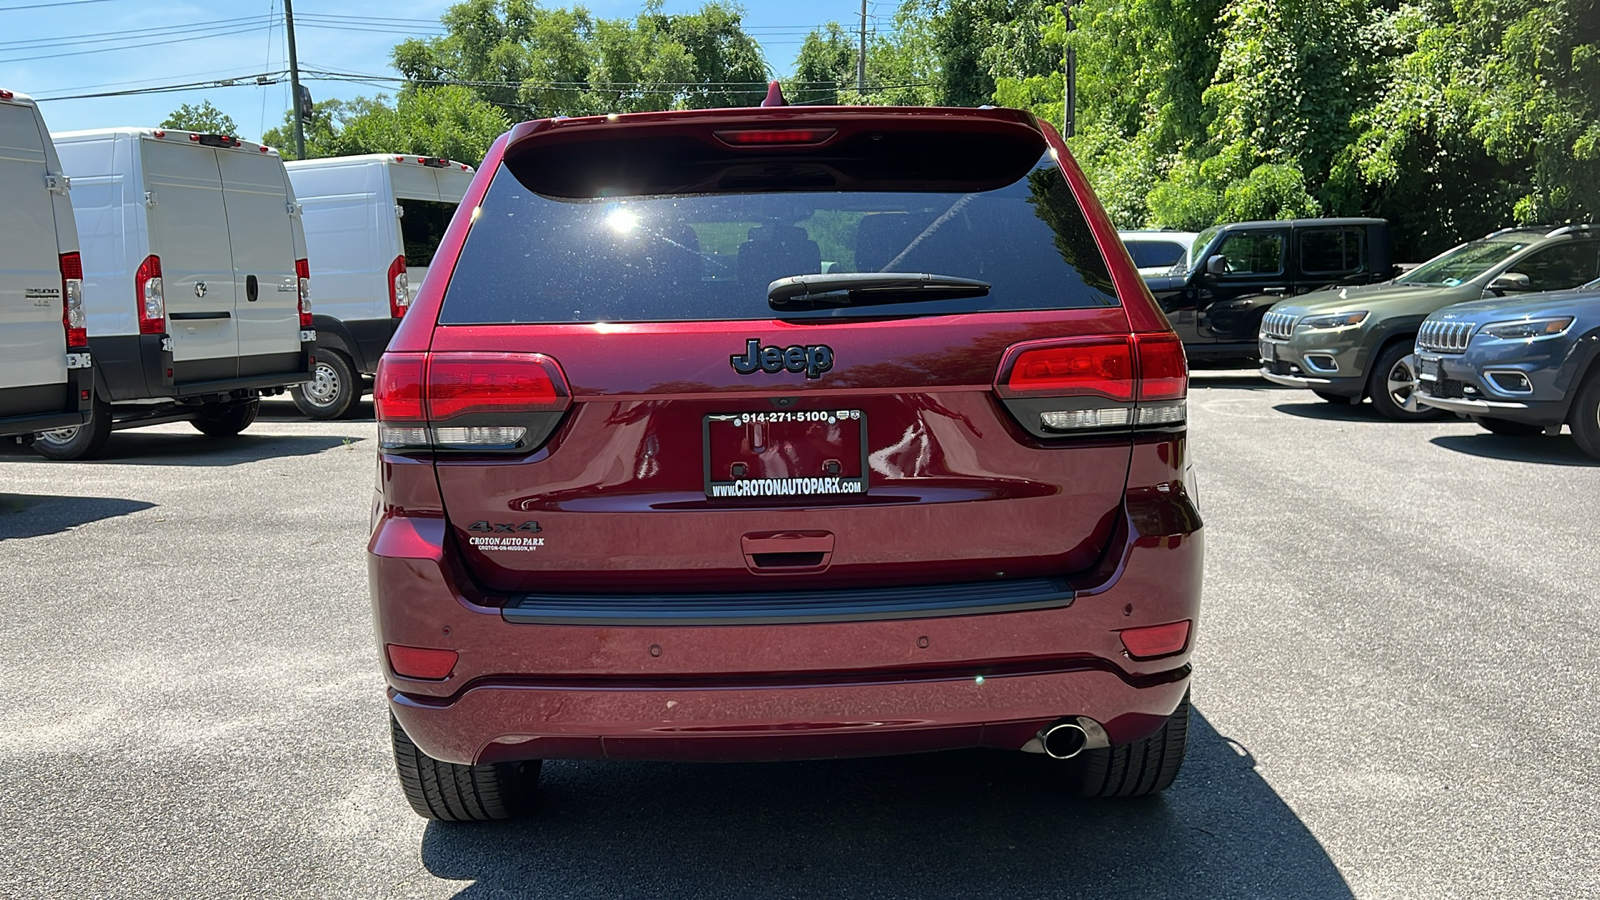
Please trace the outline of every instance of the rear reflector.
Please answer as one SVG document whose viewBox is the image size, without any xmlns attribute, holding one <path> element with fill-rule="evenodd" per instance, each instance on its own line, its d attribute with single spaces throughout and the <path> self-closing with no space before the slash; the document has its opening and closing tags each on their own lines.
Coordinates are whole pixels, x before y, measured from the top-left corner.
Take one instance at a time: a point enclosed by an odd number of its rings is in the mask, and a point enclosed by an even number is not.
<svg viewBox="0 0 1600 900">
<path fill-rule="evenodd" d="M 837 133 L 836 128 L 792 128 L 788 129 L 723 130 L 714 132 L 715 136 L 724 143 L 735 146 L 768 145 L 802 145 L 823 143 Z"/>
<path fill-rule="evenodd" d="M 1009 390 L 1023 394 L 1044 394 L 1055 397 L 1078 396 L 1098 396 L 1117 401 L 1131 401 L 1134 397 L 1134 379 L 1132 350 L 1126 337 L 1091 339 L 1024 351 L 1016 360 L 1007 382 Z"/>
<path fill-rule="evenodd" d="M 430 680 L 441 680 L 449 677 L 458 659 L 458 652 L 453 650 L 422 648 L 387 643 L 386 648 L 391 667 L 396 674 L 408 678 Z"/>
<path fill-rule="evenodd" d="M 1127 629 L 1120 632 L 1122 642 L 1129 656 L 1136 659 L 1146 659 L 1170 655 L 1182 651 L 1188 643 L 1191 621 L 1186 619 L 1176 622 L 1159 625 Z"/>
</svg>

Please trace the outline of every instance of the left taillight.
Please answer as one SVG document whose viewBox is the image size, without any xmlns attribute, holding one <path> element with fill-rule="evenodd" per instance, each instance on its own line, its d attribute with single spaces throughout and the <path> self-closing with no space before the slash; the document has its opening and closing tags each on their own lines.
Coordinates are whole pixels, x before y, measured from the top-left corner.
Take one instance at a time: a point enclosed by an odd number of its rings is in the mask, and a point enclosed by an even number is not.
<svg viewBox="0 0 1600 900">
<path fill-rule="evenodd" d="M 59 255 L 59 265 L 62 281 L 63 319 L 67 348 L 71 350 L 80 350 L 87 347 L 86 311 L 83 304 L 83 274 L 80 253 L 72 252 Z"/>
<path fill-rule="evenodd" d="M 381 359 L 375 379 L 374 399 L 382 449 L 397 451 L 529 452 L 547 441 L 571 402 L 570 391 L 559 364 L 542 354 L 439 351 L 426 353 L 386 353 Z"/>
<path fill-rule="evenodd" d="M 1097 336 L 1033 342 L 1012 347 L 1002 363 L 994 390 L 1025 429 L 1040 437 L 1119 431 L 1134 427 L 1174 427 L 1186 421 L 1187 366 L 1181 343 L 1171 332 L 1141 334 Z"/>
<path fill-rule="evenodd" d="M 391 317 L 395 319 L 403 318 L 410 304 L 409 281 L 406 258 L 402 254 L 392 262 L 388 270 L 387 279 Z"/>
<path fill-rule="evenodd" d="M 296 259 L 295 266 L 297 284 L 299 319 L 301 328 L 311 328 L 312 322 L 309 263 L 307 259 Z"/>
</svg>

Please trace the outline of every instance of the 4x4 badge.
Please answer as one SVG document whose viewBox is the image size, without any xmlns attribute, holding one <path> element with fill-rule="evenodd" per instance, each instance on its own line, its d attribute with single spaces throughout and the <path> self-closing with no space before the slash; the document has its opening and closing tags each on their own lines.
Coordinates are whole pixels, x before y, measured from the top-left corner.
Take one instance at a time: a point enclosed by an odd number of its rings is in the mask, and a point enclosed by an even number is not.
<svg viewBox="0 0 1600 900">
<path fill-rule="evenodd" d="M 511 523 L 491 523 L 487 521 L 478 521 L 473 523 L 468 527 L 468 531 L 479 532 L 510 533 L 521 532 L 538 533 L 542 530 L 537 521 L 526 521 L 518 525 Z"/>
<path fill-rule="evenodd" d="M 750 375 L 758 370 L 770 373 L 777 373 L 785 370 L 796 373 L 805 372 L 807 379 L 816 379 L 833 367 L 834 353 L 829 345 L 793 345 L 783 348 L 775 346 L 761 346 L 759 338 L 749 338 L 744 355 L 730 355 L 730 364 L 739 375 Z"/>
</svg>

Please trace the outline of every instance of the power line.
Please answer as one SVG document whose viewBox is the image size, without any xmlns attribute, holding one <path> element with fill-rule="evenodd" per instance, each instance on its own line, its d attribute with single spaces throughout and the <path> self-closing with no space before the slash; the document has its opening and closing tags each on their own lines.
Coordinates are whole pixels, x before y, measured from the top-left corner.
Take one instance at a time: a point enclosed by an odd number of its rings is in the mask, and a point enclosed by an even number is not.
<svg viewBox="0 0 1600 900">
<path fill-rule="evenodd" d="M 70 46 L 97 43 L 132 40 L 183 32 L 192 29 L 202 29 L 265 22 L 269 16 L 254 16 L 135 29 L 120 29 L 115 31 L 72 35 L 5 42 L 0 42 L 0 53 L 24 51 L 46 46 Z"/>
<path fill-rule="evenodd" d="M 263 24 L 210 32 L 205 34 L 192 34 L 187 36 L 158 41 L 143 41 L 119 47 L 109 47 L 12 58 L 0 60 L 0 64 L 8 64 L 43 59 L 49 59 L 133 50 L 166 45 L 191 42 L 197 40 L 241 34 L 264 30 L 267 26 Z"/>
<path fill-rule="evenodd" d="M 178 92 L 190 90 L 231 87 L 254 87 L 279 83 L 284 80 L 287 72 L 279 71 L 182 84 L 155 86 L 122 90 L 47 97 L 34 97 L 37 102 L 130 96 Z"/>
<path fill-rule="evenodd" d="M 90 3 L 110 2 L 110 0 L 60 0 L 60 2 L 53 2 L 14 6 L 0 7 L 0 12 L 70 6 L 84 5 Z"/>
</svg>

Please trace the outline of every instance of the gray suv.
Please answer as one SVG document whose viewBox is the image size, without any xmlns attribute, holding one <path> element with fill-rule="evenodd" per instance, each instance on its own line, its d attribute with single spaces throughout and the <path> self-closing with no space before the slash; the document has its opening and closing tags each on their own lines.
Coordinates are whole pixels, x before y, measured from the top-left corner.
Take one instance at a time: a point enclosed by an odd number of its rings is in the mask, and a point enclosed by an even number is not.
<svg viewBox="0 0 1600 900">
<path fill-rule="evenodd" d="M 1440 415 L 1440 411 L 1417 404 L 1417 364 L 1413 348 L 1420 325 L 1431 313 L 1449 305 L 1476 300 L 1574 288 L 1600 277 L 1600 227 L 1579 226 L 1511 228 L 1461 245 L 1386 283 L 1313 292 L 1274 304 L 1263 319 L 1259 337 L 1262 375 L 1275 383 L 1309 389 L 1326 401 L 1357 403 L 1369 397 L 1377 412 L 1394 420 L 1417 419 Z"/>
</svg>

